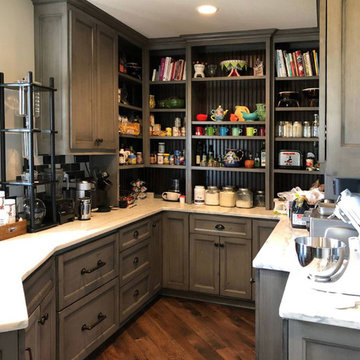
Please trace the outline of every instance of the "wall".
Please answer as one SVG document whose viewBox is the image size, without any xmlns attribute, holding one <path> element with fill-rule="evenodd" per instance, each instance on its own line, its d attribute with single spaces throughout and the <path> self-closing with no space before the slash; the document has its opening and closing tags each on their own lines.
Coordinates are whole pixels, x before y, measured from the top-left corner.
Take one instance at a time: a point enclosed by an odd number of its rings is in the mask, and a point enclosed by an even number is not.
<svg viewBox="0 0 360 360">
<path fill-rule="evenodd" d="M 13 81 L 20 79 L 26 75 L 27 71 L 34 71 L 34 30 L 33 7 L 31 0 L 0 0 L 1 17 L 0 26 L 0 72 L 5 73 L 5 81 Z M 6 135 L 7 161 L 7 173 L 8 179 L 13 179 L 22 172 L 22 167 L 23 161 L 21 155 L 21 135 L 15 135 Z M 18 125 L 21 120 L 15 116 L 18 104 L 17 93 L 13 91 L 6 91 L 6 117 L 7 121 L 6 126 Z"/>
</svg>

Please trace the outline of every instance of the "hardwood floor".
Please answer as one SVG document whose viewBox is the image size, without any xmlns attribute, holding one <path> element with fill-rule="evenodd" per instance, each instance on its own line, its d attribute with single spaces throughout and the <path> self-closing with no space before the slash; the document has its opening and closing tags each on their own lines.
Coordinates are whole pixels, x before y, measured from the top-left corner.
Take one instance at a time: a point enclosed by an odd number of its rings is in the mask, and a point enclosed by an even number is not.
<svg viewBox="0 0 360 360">
<path fill-rule="evenodd" d="M 142 313 L 137 319 L 132 322 L 108 345 L 92 358 L 98 360 L 207 360 L 255 360 L 255 311 L 207 303 L 162 297 Z"/>
</svg>

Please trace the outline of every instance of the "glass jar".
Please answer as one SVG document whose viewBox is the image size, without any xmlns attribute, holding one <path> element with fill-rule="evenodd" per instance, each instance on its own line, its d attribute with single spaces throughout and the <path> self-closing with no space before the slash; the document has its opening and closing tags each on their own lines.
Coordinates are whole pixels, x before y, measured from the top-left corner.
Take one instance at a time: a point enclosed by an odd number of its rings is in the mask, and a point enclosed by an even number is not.
<svg viewBox="0 0 360 360">
<path fill-rule="evenodd" d="M 149 95 L 149 107 L 150 109 L 154 109 L 156 104 L 155 100 L 155 96 L 153 95 Z"/>
<path fill-rule="evenodd" d="M 34 219 L 35 225 L 41 225 L 46 214 L 46 208 L 44 203 L 41 199 L 37 198 L 35 198 L 34 203 Z M 28 197 L 24 199 L 23 209 L 23 213 L 24 213 L 27 220 L 31 219 L 30 218 L 30 200 Z"/>
<path fill-rule="evenodd" d="M 225 207 L 235 207 L 236 199 L 236 194 L 232 186 L 224 186 L 220 192 L 220 206 Z"/>
<path fill-rule="evenodd" d="M 309 121 L 304 121 L 303 132 L 303 137 L 308 138 L 312 137 L 311 136 L 311 126 Z"/>
<path fill-rule="evenodd" d="M 155 153 L 151 153 L 150 156 L 150 164 L 156 164 L 157 160 L 156 155 Z"/>
<path fill-rule="evenodd" d="M 205 205 L 216 206 L 218 206 L 220 202 L 220 193 L 219 189 L 215 186 L 208 186 L 206 191 L 205 192 Z"/>
<path fill-rule="evenodd" d="M 254 201 L 255 206 L 258 207 L 265 207 L 265 193 L 266 192 L 258 190 L 260 191 L 256 191 Z"/>
<path fill-rule="evenodd" d="M 283 137 L 292 137 L 293 131 L 293 126 L 291 122 L 287 121 L 285 121 L 284 126 L 284 132 Z"/>
<path fill-rule="evenodd" d="M 241 208 L 252 208 L 253 206 L 253 194 L 251 190 L 246 188 L 242 188 L 238 190 L 236 196 L 236 207 Z"/>
<path fill-rule="evenodd" d="M 315 138 L 318 138 L 319 136 L 319 116 L 318 114 L 314 114 L 314 121 L 312 122 L 311 133 L 312 133 L 311 136 Z"/>
<path fill-rule="evenodd" d="M 170 155 L 169 153 L 164 153 L 163 156 L 163 164 L 165 165 L 169 165 L 169 161 Z"/>
<path fill-rule="evenodd" d="M 276 137 L 284 137 L 284 121 L 279 121 L 278 123 L 277 121 L 276 130 Z"/>
<path fill-rule="evenodd" d="M 136 162 L 137 164 L 141 164 L 143 163 L 143 159 L 142 152 L 137 152 L 136 157 Z"/>
<path fill-rule="evenodd" d="M 158 153 L 165 153 L 165 143 L 163 142 L 159 142 L 158 145 Z"/>
<path fill-rule="evenodd" d="M 303 135 L 303 130 L 302 123 L 298 121 L 295 121 L 293 124 L 293 129 L 292 131 L 293 137 L 297 138 L 301 138 Z"/>
<path fill-rule="evenodd" d="M 162 165 L 163 165 L 164 161 L 164 157 L 163 153 L 158 153 L 157 158 L 157 164 Z"/>
<path fill-rule="evenodd" d="M 205 202 L 205 188 L 204 186 L 196 185 L 194 189 L 194 204 L 201 205 L 203 205 Z"/>
</svg>

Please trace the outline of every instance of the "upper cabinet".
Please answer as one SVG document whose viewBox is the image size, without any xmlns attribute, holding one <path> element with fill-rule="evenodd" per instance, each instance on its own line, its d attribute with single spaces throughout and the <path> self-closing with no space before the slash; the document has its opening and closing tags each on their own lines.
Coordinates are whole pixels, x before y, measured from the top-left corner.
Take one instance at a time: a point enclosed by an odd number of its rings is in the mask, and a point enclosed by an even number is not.
<svg viewBox="0 0 360 360">
<path fill-rule="evenodd" d="M 326 90 L 326 102 L 327 136 L 327 149 L 326 174 L 332 176 L 358 177 L 360 173 L 360 137 L 358 115 L 358 101 L 360 86 L 360 74 L 357 70 L 360 46 L 358 13 L 360 13 L 360 2 L 356 0 L 324 0 L 320 2 L 322 9 L 321 41 L 321 45 L 326 49 L 326 82 L 324 86 Z"/>
<path fill-rule="evenodd" d="M 115 152 L 117 148 L 117 113 L 116 100 L 117 78 L 117 33 L 105 24 L 84 12 L 69 5 L 65 2 L 48 4 L 35 4 L 35 48 L 36 80 L 42 82 L 50 76 L 55 77 L 55 86 L 58 90 L 55 99 L 55 115 L 56 129 L 59 133 L 56 139 L 56 154 L 81 153 L 92 153 Z M 41 140 L 40 151 L 46 148 L 46 139 Z M 46 122 L 47 113 L 41 115 L 42 122 Z"/>
</svg>

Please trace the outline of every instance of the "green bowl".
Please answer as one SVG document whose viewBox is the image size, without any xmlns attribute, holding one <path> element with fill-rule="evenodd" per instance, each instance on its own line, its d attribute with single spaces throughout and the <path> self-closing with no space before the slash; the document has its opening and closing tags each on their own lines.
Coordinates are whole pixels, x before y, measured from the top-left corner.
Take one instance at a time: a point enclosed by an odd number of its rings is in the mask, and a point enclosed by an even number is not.
<svg viewBox="0 0 360 360">
<path fill-rule="evenodd" d="M 249 121 L 254 121 L 258 119 L 258 114 L 255 112 L 251 113 L 247 113 L 243 112 L 242 113 L 244 120 Z"/>
<path fill-rule="evenodd" d="M 166 106 L 166 101 L 164 98 L 163 100 L 159 100 L 157 104 L 158 106 L 158 108 L 165 108 Z"/>
<path fill-rule="evenodd" d="M 165 103 L 165 107 L 170 108 L 184 108 L 185 104 L 185 103 L 184 99 L 176 98 L 168 98 Z"/>
</svg>

